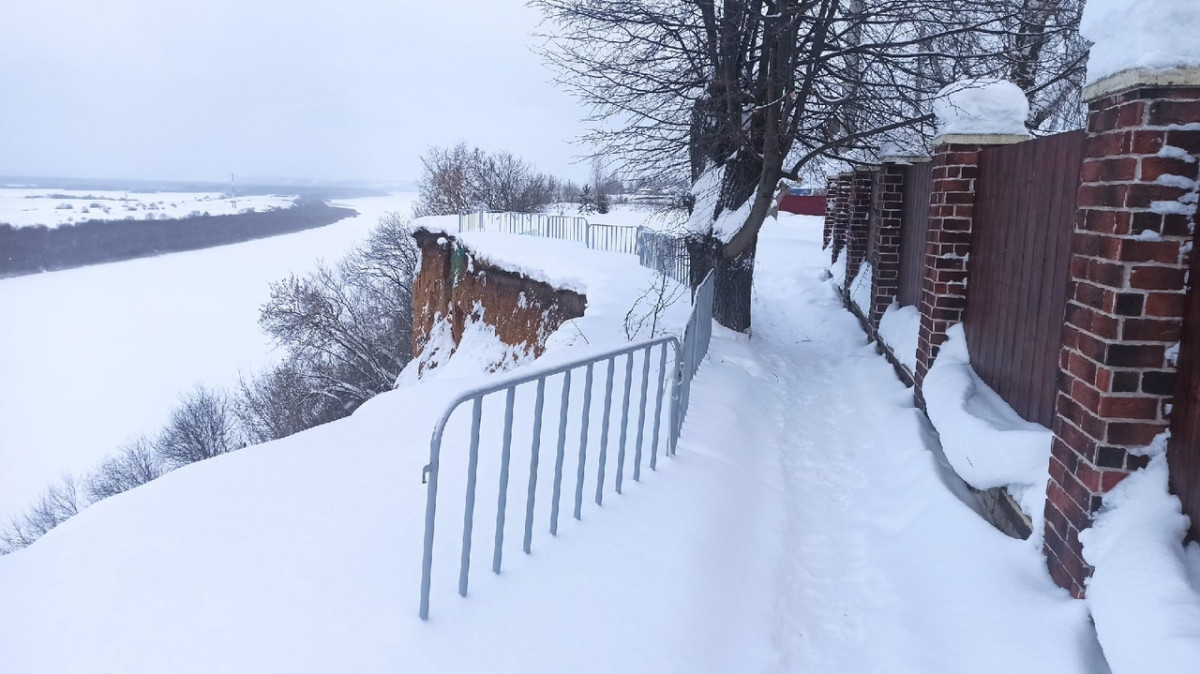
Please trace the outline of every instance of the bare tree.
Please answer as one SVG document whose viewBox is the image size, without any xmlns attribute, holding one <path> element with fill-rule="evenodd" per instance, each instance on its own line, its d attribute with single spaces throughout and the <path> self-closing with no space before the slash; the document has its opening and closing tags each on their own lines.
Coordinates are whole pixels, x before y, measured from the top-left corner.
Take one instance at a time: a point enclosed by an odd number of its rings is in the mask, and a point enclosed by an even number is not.
<svg viewBox="0 0 1200 674">
<path fill-rule="evenodd" d="M 173 411 L 170 419 L 156 443 L 158 454 L 170 465 L 179 466 L 213 457 L 239 449 L 243 446 L 237 434 L 236 423 L 232 408 L 224 392 L 198 385 L 189 393 L 181 396 L 181 404 Z"/>
<path fill-rule="evenodd" d="M 420 159 L 422 166 L 422 176 L 418 183 L 419 197 L 413 208 L 415 216 L 454 214 L 471 208 L 468 193 L 468 168 L 472 161 L 472 153 L 462 142 L 452 148 L 430 147 Z"/>
<path fill-rule="evenodd" d="M 560 71 L 560 82 L 592 107 L 590 140 L 599 155 L 618 157 L 631 175 L 687 175 L 693 184 L 693 283 L 712 268 L 716 275 L 715 317 L 725 326 L 744 331 L 750 327 L 750 294 L 758 235 L 780 178 L 798 179 L 825 162 L 860 162 L 872 159 L 883 145 L 926 146 L 934 131 L 929 106 L 938 89 L 961 76 L 1011 75 L 1015 65 L 1039 64 L 1031 80 L 1040 91 L 1069 80 L 1079 65 L 1068 56 L 1050 63 L 1045 58 L 1047 41 L 1035 33 L 1037 25 L 1058 37 L 1072 32 L 1069 12 L 1044 20 L 1033 0 L 622 0 L 600 3 L 587 0 L 532 0 L 550 22 L 544 55 Z M 1025 56 L 1011 60 L 1013 31 L 1024 40 Z"/>
<path fill-rule="evenodd" d="M 79 512 L 90 503 L 81 491 L 75 478 L 65 474 L 57 483 L 52 484 L 33 506 L 21 515 L 12 517 L 8 526 L 0 531 L 0 553 L 7 553 L 29 545 L 49 531 Z"/>
<path fill-rule="evenodd" d="M 385 217 L 364 248 L 354 252 L 335 267 L 321 265 L 315 272 L 303 277 L 293 276 L 271 285 L 271 297 L 260 313 L 260 325 L 289 352 L 289 367 L 304 380 L 309 402 L 304 423 L 318 423 L 345 416 L 374 395 L 390 389 L 403 368 L 411 358 L 412 309 L 411 286 L 420 257 L 405 221 L 397 216 Z M 294 393 L 283 391 L 275 398 L 294 400 Z"/>
<path fill-rule="evenodd" d="M 234 404 L 234 410 L 241 424 L 243 431 L 251 442 L 260 443 L 283 438 L 306 429 L 337 418 L 342 415 L 329 411 L 325 398 L 311 392 L 305 378 L 292 362 L 288 361 L 260 375 L 239 379 L 238 394 Z"/>
<path fill-rule="evenodd" d="M 553 202 L 562 190 L 560 182 L 551 176 L 538 172 L 533 165 L 506 151 L 488 153 L 461 143 L 451 148 L 431 147 L 421 159 L 423 167 L 422 176 L 418 183 L 420 196 L 413 209 L 416 216 L 453 214 L 468 210 L 492 210 L 522 212 L 538 212 Z"/>
<path fill-rule="evenodd" d="M 97 501 L 129 490 L 158 478 L 166 471 L 152 443 L 147 439 L 142 437 L 124 446 L 117 454 L 106 459 L 88 478 L 87 483 L 88 494 L 92 501 Z"/>
</svg>

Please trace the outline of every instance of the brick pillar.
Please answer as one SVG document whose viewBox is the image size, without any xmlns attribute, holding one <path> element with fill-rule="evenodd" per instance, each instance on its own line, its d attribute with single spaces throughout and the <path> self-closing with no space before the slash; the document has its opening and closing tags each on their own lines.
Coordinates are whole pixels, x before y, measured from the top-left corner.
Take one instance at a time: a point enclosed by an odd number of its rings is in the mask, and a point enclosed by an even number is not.
<svg viewBox="0 0 1200 674">
<path fill-rule="evenodd" d="M 877 330 L 884 313 L 896 298 L 899 278 L 901 225 L 903 217 L 904 167 L 885 158 L 878 173 L 872 206 L 874 225 L 868 250 L 868 261 L 873 269 L 870 312 L 867 318 L 873 329 Z"/>
<path fill-rule="evenodd" d="M 850 175 L 847 227 L 844 231 L 847 260 L 846 275 L 843 290 L 849 294 L 853 282 L 858 273 L 867 253 L 872 205 L 874 167 L 855 169 Z"/>
<path fill-rule="evenodd" d="M 980 153 L 988 146 L 1020 142 L 1028 137 L 1017 135 L 979 134 L 975 135 L 946 135 L 937 139 L 933 158 L 927 242 L 924 259 L 924 276 L 919 308 L 921 316 L 916 364 L 914 393 L 918 406 L 924 409 L 922 384 L 951 326 L 962 321 L 967 303 L 967 267 L 975 210 L 976 185 Z"/>
<path fill-rule="evenodd" d="M 828 249 L 832 240 L 832 234 L 838 210 L 838 180 L 836 176 L 831 176 L 827 178 L 826 187 L 826 213 L 824 222 L 822 251 Z"/>
<path fill-rule="evenodd" d="M 849 212 L 848 208 L 851 184 L 851 173 L 844 173 L 837 176 L 837 189 L 835 217 L 831 233 L 831 260 L 836 259 L 845 245 L 845 234 L 849 221 Z"/>
<path fill-rule="evenodd" d="M 1165 352 L 1180 339 L 1195 208 L 1195 181 L 1200 179 L 1200 130 L 1182 130 L 1179 126 L 1200 123 L 1200 71 L 1177 71 L 1174 80 L 1164 80 L 1161 74 L 1127 71 L 1085 88 L 1090 118 L 1077 203 L 1067 310 L 1060 354 L 1059 386 L 1045 515 L 1045 551 L 1049 570 L 1056 583 L 1081 598 L 1091 569 L 1083 560 L 1078 533 L 1089 526 L 1106 493 L 1146 460 L 1129 451 L 1145 446 L 1169 426 L 1167 415 L 1174 387 L 1175 366 Z"/>
</svg>

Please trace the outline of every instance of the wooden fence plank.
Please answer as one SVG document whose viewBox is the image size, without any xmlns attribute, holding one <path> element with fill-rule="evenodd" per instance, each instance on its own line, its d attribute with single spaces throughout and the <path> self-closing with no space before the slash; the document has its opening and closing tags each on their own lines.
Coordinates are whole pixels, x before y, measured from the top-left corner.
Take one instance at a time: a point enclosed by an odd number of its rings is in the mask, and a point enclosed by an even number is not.
<svg viewBox="0 0 1200 674">
<path fill-rule="evenodd" d="M 1200 291 L 1196 290 L 1196 279 L 1200 279 L 1200 256 L 1193 252 L 1189 277 L 1192 283 L 1186 307 L 1177 376 L 1177 383 L 1172 412 L 1171 437 L 1168 450 L 1168 461 L 1172 491 L 1181 499 L 1184 512 L 1191 517 L 1190 539 L 1200 541 Z"/>
<path fill-rule="evenodd" d="M 972 363 L 982 379 L 1007 401 L 1024 418 L 1048 426 L 1052 424 L 1061 330 L 1066 302 L 1070 238 L 1074 225 L 1075 196 L 1082 161 L 1083 131 L 1075 131 L 1007 146 L 988 148 L 981 153 L 968 279 L 968 301 L 964 321 Z"/>
<path fill-rule="evenodd" d="M 924 270 L 924 257 L 928 226 L 929 201 L 932 182 L 932 163 L 925 162 L 906 166 L 904 173 L 903 218 L 901 227 L 900 266 L 898 283 L 897 300 L 901 306 L 919 306 Z"/>
</svg>

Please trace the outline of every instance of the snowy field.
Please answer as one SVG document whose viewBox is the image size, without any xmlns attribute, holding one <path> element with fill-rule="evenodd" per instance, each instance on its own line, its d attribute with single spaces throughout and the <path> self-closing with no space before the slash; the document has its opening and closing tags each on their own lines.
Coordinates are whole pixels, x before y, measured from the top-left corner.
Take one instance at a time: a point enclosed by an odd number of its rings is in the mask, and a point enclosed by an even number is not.
<svg viewBox="0 0 1200 674">
<path fill-rule="evenodd" d="M 91 220 L 121 220 L 129 218 L 139 220 L 172 219 L 197 214 L 221 215 L 234 214 L 244 211 L 264 211 L 291 206 L 295 196 L 259 195 L 228 198 L 219 193 L 185 192 L 163 192 L 143 193 L 119 191 L 10 188 L 0 188 L 0 222 L 18 227 L 45 225 L 51 228 L 66 224 Z"/>
<path fill-rule="evenodd" d="M 0 520 L 23 509 L 62 473 L 83 473 L 124 442 L 144 433 L 157 433 L 182 393 L 197 383 L 222 387 L 235 384 L 239 373 L 259 369 L 278 358 L 257 323 L 259 307 L 268 297 L 268 284 L 290 274 L 311 271 L 320 257 L 332 263 L 366 236 L 386 211 L 410 214 L 413 193 L 332 202 L 356 209 L 361 215 L 322 228 L 214 248 L 0 280 L 0 314 L 7 324 L 0 337 L 0 441 Z"/>
<path fill-rule="evenodd" d="M 599 507 L 587 506 L 581 522 L 566 519 L 556 540 L 545 534 L 545 481 L 540 481 L 533 555 L 520 554 L 520 510 L 512 509 L 502 575 L 489 574 L 493 508 L 477 511 L 470 596 L 461 600 L 454 591 L 462 517 L 461 479 L 469 414 L 453 417 L 441 466 L 446 497 L 439 502 L 431 621 L 416 618 L 425 488 L 420 479 L 431 423 L 448 398 L 485 377 L 467 361 L 447 375 L 378 396 L 346 419 L 277 441 L 184 467 L 148 485 L 100 502 L 24 550 L 0 558 L 0 649 L 6 666 L 20 672 L 257 672 L 336 671 L 953 673 L 1106 672 L 1084 605 L 1052 585 L 1036 547 L 1001 535 L 972 511 L 934 449 L 933 434 L 903 387 L 823 281 L 819 218 L 786 217 L 764 229 L 756 274 L 754 339 L 717 330 L 708 360 L 699 372 L 677 456 Z M 637 289 L 639 269 L 620 256 L 545 241 L 547 253 L 598 267 L 581 275 L 591 294 L 581 334 L 616 331 L 618 294 Z M 481 454 L 480 503 L 495 504 L 494 451 Z M 549 359 L 591 348 L 588 338 L 552 343 Z M 486 408 L 483 437 L 494 440 L 498 424 L 494 408 Z M 516 443 L 513 466 L 530 465 L 520 454 Z M 520 470 L 511 494 L 525 490 Z M 592 295 L 605 299 L 592 314 Z"/>
</svg>

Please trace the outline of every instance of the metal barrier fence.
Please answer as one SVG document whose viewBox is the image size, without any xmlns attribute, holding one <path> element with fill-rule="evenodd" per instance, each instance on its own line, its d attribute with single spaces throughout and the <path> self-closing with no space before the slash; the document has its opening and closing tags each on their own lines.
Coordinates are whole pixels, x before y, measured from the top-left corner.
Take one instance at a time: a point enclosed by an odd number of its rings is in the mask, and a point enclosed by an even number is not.
<svg viewBox="0 0 1200 674">
<path fill-rule="evenodd" d="M 690 261 L 685 238 L 662 233 L 645 227 L 639 227 L 637 233 L 637 244 L 636 248 L 640 263 L 644 267 L 657 271 L 684 285 L 690 284 Z"/>
<path fill-rule="evenodd" d="M 494 402 L 504 393 L 503 424 L 499 455 L 496 521 L 491 571 L 498 574 L 502 563 L 517 391 L 522 387 L 535 386 L 535 400 L 532 410 L 529 461 L 522 550 L 528 555 L 531 551 L 539 470 L 539 454 L 544 430 L 556 439 L 548 533 L 557 536 L 564 475 L 574 471 L 573 518 L 581 519 L 586 474 L 589 466 L 588 446 L 597 429 L 591 426 L 597 366 L 604 366 L 602 412 L 599 418 L 599 450 L 594 459 L 594 501 L 600 506 L 604 496 L 611 430 L 619 432 L 613 488 L 618 495 L 622 492 L 629 441 L 633 436 L 632 480 L 640 481 L 645 445 L 649 442 L 648 468 L 656 470 L 664 411 L 664 397 L 668 397 L 665 455 L 673 456 L 690 400 L 691 383 L 710 345 L 712 325 L 713 282 L 711 273 L 696 290 L 690 317 L 682 339 L 668 335 L 563 363 L 523 372 L 465 391 L 453 399 L 436 421 L 430 445 L 430 458 L 422 476 L 428 482 L 419 616 L 428 619 L 440 466 L 442 461 L 442 441 L 452 414 L 469 401 L 472 418 L 467 459 L 458 594 L 467 596 L 475 512 L 481 457 L 480 447 L 485 399 Z M 559 393 L 557 422 L 543 423 L 549 381 L 550 398 Z M 568 425 L 577 417 L 578 447 L 567 453 Z M 621 390 L 619 425 L 612 429 L 614 387 Z M 582 404 L 574 409 L 571 404 L 573 388 L 581 388 Z M 572 386 L 572 379 L 582 371 L 583 387 Z M 667 363 L 668 345 L 673 352 L 673 362 Z M 635 381 L 638 385 L 636 402 L 632 394 Z M 618 360 L 623 366 L 623 376 L 617 373 Z M 490 453 L 485 457 L 490 464 L 496 457 Z M 649 386 L 655 384 L 652 404 Z M 636 424 L 629 423 L 636 414 Z"/>
<path fill-rule="evenodd" d="M 545 237 L 586 242 L 589 224 L 585 218 L 576 216 L 487 211 L 459 213 L 459 231 L 497 231 L 505 233 L 533 235 Z"/>
<path fill-rule="evenodd" d="M 505 233 L 531 235 L 582 242 L 590 249 L 633 254 L 638 252 L 638 227 L 590 223 L 584 217 L 530 213 L 492 212 L 459 213 L 459 232 L 494 231 Z"/>
</svg>

